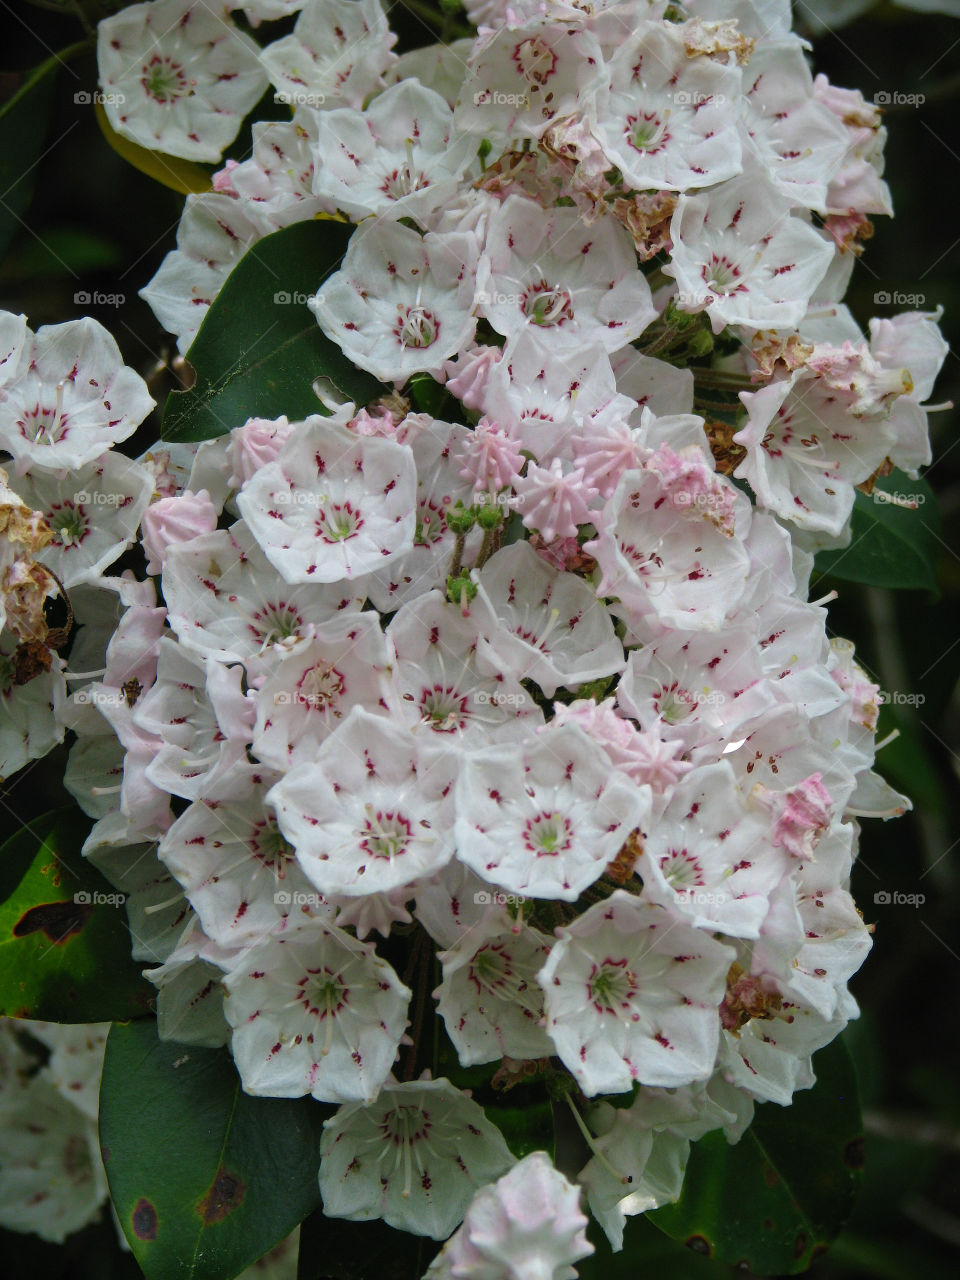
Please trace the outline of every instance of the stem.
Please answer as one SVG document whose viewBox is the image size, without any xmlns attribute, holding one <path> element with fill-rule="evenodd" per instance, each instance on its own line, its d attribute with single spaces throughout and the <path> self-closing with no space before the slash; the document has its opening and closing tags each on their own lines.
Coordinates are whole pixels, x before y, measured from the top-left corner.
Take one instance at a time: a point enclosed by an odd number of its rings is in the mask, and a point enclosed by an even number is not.
<svg viewBox="0 0 960 1280">
<path fill-rule="evenodd" d="M 693 371 L 695 382 L 700 385 L 717 389 L 742 390 L 755 390 L 756 384 L 746 375 L 730 371 L 698 367 L 694 367 Z"/>
</svg>

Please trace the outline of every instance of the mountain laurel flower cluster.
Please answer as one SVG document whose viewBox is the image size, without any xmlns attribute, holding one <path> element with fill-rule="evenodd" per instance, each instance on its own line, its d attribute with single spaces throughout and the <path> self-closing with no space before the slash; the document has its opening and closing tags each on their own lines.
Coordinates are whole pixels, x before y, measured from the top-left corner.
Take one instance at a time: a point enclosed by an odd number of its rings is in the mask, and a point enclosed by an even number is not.
<svg viewBox="0 0 960 1280">
<path fill-rule="evenodd" d="M 380 391 L 364 403 L 325 393 L 310 414 L 234 414 L 215 438 L 122 451 L 154 402 L 110 335 L 92 318 L 30 330 L 25 316 L 0 315 L 0 777 L 67 741 L 66 787 L 92 823 L 83 854 L 125 896 L 135 955 L 155 987 L 159 1035 L 193 1048 L 228 1046 L 246 1094 L 328 1104 L 318 1166 L 324 1213 L 446 1241 L 428 1276 L 528 1280 L 577 1275 L 589 1211 L 618 1250 L 627 1218 L 678 1198 L 691 1142 L 716 1129 L 736 1143 L 760 1101 L 784 1105 L 815 1082 L 811 1058 L 858 1015 L 847 985 L 872 943 L 849 889 L 862 817 L 894 818 L 910 805 L 874 771 L 879 693 L 809 590 L 814 553 L 848 545 L 854 499 L 897 466 L 913 476 L 930 460 L 926 406 L 946 350 L 934 313 L 895 314 L 862 331 L 841 299 L 873 217 L 890 214 L 879 111 L 857 94 L 814 79 L 784 0 L 467 5 L 477 37 L 400 55 L 379 0 L 233 0 L 146 0 L 100 22 L 98 57 L 110 126 L 124 138 L 176 158 L 218 163 L 269 85 L 291 116 L 254 123 L 249 158 L 222 163 L 208 192 L 187 196 L 176 244 L 142 294 L 185 354 L 233 270 L 263 239 L 296 223 L 355 224 L 342 262 L 300 282 L 302 319 Z M 71 1037 L 41 1024 L 54 1057 L 30 1077 L 15 1036 L 0 1025 L 0 1152 L 24 1138 L 4 1223 L 57 1238 L 88 1220 L 104 1199 L 103 1173 L 90 1136 L 102 1033 L 96 1028 L 77 1093 L 62 1083 Z M 558 1171 L 543 1151 L 518 1159 L 462 1070 L 501 1093 L 532 1080 L 578 1122 L 582 1165 Z M 17 1091 L 37 1094 L 38 1123 L 16 1118 Z M 41 1161 L 68 1169 L 42 1190 Z"/>
</svg>

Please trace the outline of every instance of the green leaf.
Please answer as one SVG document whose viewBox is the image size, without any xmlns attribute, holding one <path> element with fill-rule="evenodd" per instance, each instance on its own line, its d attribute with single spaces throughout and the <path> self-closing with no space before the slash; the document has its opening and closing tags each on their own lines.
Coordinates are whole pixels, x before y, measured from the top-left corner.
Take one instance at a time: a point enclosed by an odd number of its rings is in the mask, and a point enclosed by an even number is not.
<svg viewBox="0 0 960 1280">
<path fill-rule="evenodd" d="M 108 1038 L 100 1095 L 100 1140 L 111 1196 L 120 1223 L 147 1280 L 230 1280 L 282 1240 L 318 1205 L 319 1134 L 328 1109 L 310 1099 L 257 1099 L 244 1093 L 229 1052 L 159 1041 L 153 1020 L 113 1025 Z"/>
<path fill-rule="evenodd" d="M 843 550 L 820 552 L 815 559 L 816 572 L 836 578 L 881 587 L 937 590 L 936 567 L 940 554 L 939 521 L 935 495 L 925 480 L 913 480 L 897 469 L 891 475 L 878 481 L 871 497 L 857 491 L 852 518 L 851 544 Z M 906 497 L 918 503 L 916 509 L 908 509 L 887 499 L 883 495 Z"/>
<path fill-rule="evenodd" d="M 484 1108 L 486 1117 L 500 1129 L 513 1155 L 519 1159 L 536 1150 L 546 1151 L 553 1160 L 555 1153 L 555 1134 L 552 1108 L 549 1099 L 536 1104 L 519 1107 L 502 1107 L 489 1105 Z"/>
<path fill-rule="evenodd" d="M 591 1219 L 587 1230 L 588 1238 L 595 1247 L 595 1253 L 576 1264 L 580 1280 L 644 1280 L 662 1277 L 666 1280 L 713 1280 L 730 1274 L 727 1268 L 698 1255 L 656 1229 L 649 1221 L 649 1215 L 641 1214 L 627 1219 L 622 1250 L 614 1254 L 604 1233 L 595 1220 Z"/>
<path fill-rule="evenodd" d="M 737 1145 L 729 1146 L 721 1132 L 712 1132 L 693 1146 L 679 1202 L 646 1215 L 657 1227 L 694 1251 L 762 1276 L 795 1274 L 806 1269 L 837 1234 L 853 1208 L 863 1160 L 863 1138 L 854 1068 L 845 1046 L 838 1040 L 815 1055 L 816 1086 L 796 1094 L 789 1108 L 770 1103 L 759 1106 L 753 1123 Z"/>
<path fill-rule="evenodd" d="M 45 229 L 42 241 L 26 240 L 17 245 L 17 252 L 4 262 L 0 275 L 3 282 L 55 278 L 100 272 L 116 268 L 122 261 L 122 255 L 117 245 L 98 232 L 77 227 L 66 226 Z"/>
<path fill-rule="evenodd" d="M 50 119 L 55 73 L 70 57 L 88 47 L 88 42 L 84 41 L 50 57 L 28 74 L 21 85 L 0 107 L 0 253 L 4 252 L 13 236 L 22 224 L 21 219 L 29 204 L 33 189 L 37 165 Z"/>
<path fill-rule="evenodd" d="M 0 1015 L 65 1022 L 93 1022 L 142 1016 L 148 1012 L 156 990 L 140 975 L 142 966 L 132 961 L 130 937 L 122 897 L 81 855 L 81 846 L 91 824 L 79 810 L 69 806 L 31 821 L 0 848 Z"/>
<path fill-rule="evenodd" d="M 354 368 L 337 345 L 325 337 L 305 303 L 327 276 L 338 269 L 353 229 L 351 225 L 331 220 L 312 220 L 292 225 L 257 242 L 238 263 L 208 311 L 186 357 L 197 373 L 193 388 L 169 395 L 161 428 L 164 440 L 175 442 L 215 438 L 255 416 L 271 419 L 285 414 L 292 420 L 325 411 L 312 386 L 317 377 L 327 379 L 344 397 L 362 405 L 388 390 L 370 375 Z"/>
</svg>

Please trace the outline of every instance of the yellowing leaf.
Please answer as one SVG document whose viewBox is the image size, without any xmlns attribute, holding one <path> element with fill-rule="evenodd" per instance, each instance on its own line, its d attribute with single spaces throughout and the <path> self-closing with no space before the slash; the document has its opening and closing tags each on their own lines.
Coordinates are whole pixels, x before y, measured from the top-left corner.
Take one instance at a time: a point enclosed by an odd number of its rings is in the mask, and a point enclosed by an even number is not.
<svg viewBox="0 0 960 1280">
<path fill-rule="evenodd" d="M 201 165 L 142 147 L 119 135 L 111 126 L 102 105 L 98 103 L 95 107 L 96 118 L 102 133 L 113 150 L 131 165 L 163 185 L 183 194 L 201 193 L 212 189 L 211 173 Z"/>
</svg>

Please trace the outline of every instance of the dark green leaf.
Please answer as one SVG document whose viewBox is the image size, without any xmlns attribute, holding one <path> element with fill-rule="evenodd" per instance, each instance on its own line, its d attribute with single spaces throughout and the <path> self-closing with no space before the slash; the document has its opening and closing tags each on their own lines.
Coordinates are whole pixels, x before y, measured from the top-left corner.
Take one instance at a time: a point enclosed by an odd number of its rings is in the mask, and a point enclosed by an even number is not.
<svg viewBox="0 0 960 1280">
<path fill-rule="evenodd" d="M 940 551 L 938 515 L 935 496 L 925 480 L 912 480 L 897 469 L 891 475 L 878 481 L 871 497 L 857 491 L 853 513 L 851 544 L 843 550 L 820 552 L 816 559 L 816 572 L 840 579 L 882 587 L 936 590 L 936 568 Z M 908 509 L 882 496 L 906 497 L 918 504 L 916 509 Z"/>
<path fill-rule="evenodd" d="M 90 823 L 77 808 L 64 808 L 30 822 L 0 848 L 0 1015 L 65 1022 L 91 1022 L 136 1017 L 147 1013 L 156 990 L 141 975 L 141 966 L 133 961 L 123 898 L 82 856 L 80 851 Z"/>
<path fill-rule="evenodd" d="M 536 1150 L 546 1151 L 553 1159 L 555 1152 L 555 1138 L 552 1108 L 549 1099 L 537 1104 L 520 1107 L 485 1106 L 486 1117 L 501 1130 L 512 1153 L 519 1159 Z"/>
<path fill-rule="evenodd" d="M 656 1229 L 648 1220 L 648 1214 L 628 1218 L 625 1228 L 623 1250 L 613 1253 L 604 1233 L 595 1220 L 591 1219 L 587 1235 L 595 1247 L 595 1253 L 577 1264 L 580 1280 L 644 1280 L 648 1277 L 661 1277 L 665 1280 L 713 1280 L 729 1274 L 728 1269 L 694 1253 Z"/>
<path fill-rule="evenodd" d="M 680 1200 L 647 1216 L 657 1227 L 697 1252 L 764 1276 L 793 1274 L 806 1270 L 836 1235 L 852 1210 L 863 1160 L 863 1138 L 854 1068 L 843 1042 L 835 1041 L 813 1059 L 818 1081 L 813 1089 L 795 1093 L 793 1104 L 785 1108 L 769 1103 L 758 1107 L 753 1124 L 737 1145 L 729 1146 L 721 1132 L 711 1133 L 693 1146 Z"/>
<path fill-rule="evenodd" d="M 127 1025 L 115 1024 L 108 1038 L 100 1096 L 100 1140 L 112 1199 L 122 1227 L 147 1280 L 230 1280 L 288 1235 L 318 1205 L 319 1132 L 328 1110 L 310 1099 L 264 1099 L 244 1095 L 229 1052 L 158 1041 L 154 1022 L 145 1020 Z"/>
<path fill-rule="evenodd" d="M 338 269 L 353 229 L 351 225 L 329 220 L 313 220 L 295 224 L 258 241 L 240 260 L 211 306 L 186 357 L 196 372 L 196 382 L 190 390 L 172 393 L 166 404 L 162 430 L 163 438 L 170 442 L 215 438 L 255 416 L 272 419 L 285 414 L 290 420 L 325 411 L 312 386 L 316 378 L 326 378 L 343 396 L 362 405 L 384 393 L 386 388 L 370 375 L 353 367 L 336 344 L 325 337 L 305 303 L 327 276 Z"/>
</svg>

